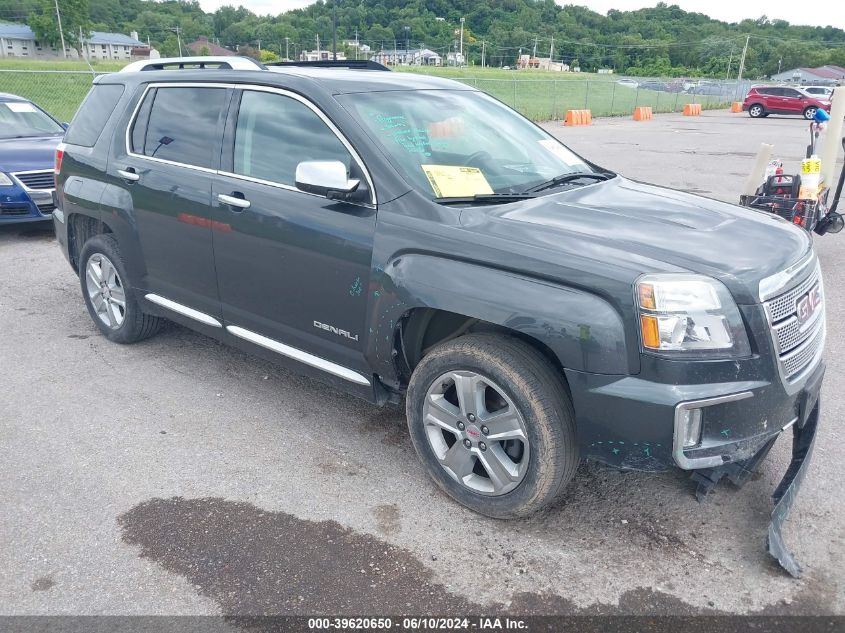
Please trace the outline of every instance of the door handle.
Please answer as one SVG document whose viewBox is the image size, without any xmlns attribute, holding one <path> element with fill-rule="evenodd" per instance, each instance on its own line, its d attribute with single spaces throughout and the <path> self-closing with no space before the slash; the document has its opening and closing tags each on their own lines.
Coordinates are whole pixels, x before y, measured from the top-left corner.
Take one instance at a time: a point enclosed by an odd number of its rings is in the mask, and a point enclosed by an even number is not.
<svg viewBox="0 0 845 633">
<path fill-rule="evenodd" d="M 248 209 L 251 205 L 250 201 L 246 200 L 240 192 L 232 192 L 239 195 L 234 195 L 218 194 L 217 198 L 219 202 L 234 208 L 237 210 L 241 210 Z"/>
<path fill-rule="evenodd" d="M 135 172 L 134 168 L 129 167 L 125 170 L 118 169 L 117 172 L 124 180 L 131 182 L 135 182 L 140 179 L 140 175 Z"/>
</svg>

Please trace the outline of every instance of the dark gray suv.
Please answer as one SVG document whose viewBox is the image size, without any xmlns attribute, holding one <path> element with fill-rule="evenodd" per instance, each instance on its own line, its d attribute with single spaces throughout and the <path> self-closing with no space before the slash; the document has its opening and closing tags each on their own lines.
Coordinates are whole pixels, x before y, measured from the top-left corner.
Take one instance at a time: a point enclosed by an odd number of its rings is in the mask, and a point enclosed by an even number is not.
<svg viewBox="0 0 845 633">
<path fill-rule="evenodd" d="M 286 363 L 373 403 L 406 401 L 409 430 L 420 458 L 438 485 L 460 502 L 491 517 L 517 517 L 539 510 L 558 497 L 583 457 L 630 469 L 661 470 L 674 465 L 716 477 L 761 456 L 784 429 L 805 427 L 816 408 L 824 365 L 825 320 L 821 272 L 808 234 L 772 215 L 625 179 L 575 154 L 548 133 L 489 96 L 457 82 L 372 68 L 264 67 L 245 59 L 161 62 L 98 78 L 68 132 L 58 157 L 56 230 L 67 258 L 80 277 L 83 296 L 96 327 L 114 342 L 131 343 L 153 335 L 165 317 L 260 356 Z"/>
</svg>

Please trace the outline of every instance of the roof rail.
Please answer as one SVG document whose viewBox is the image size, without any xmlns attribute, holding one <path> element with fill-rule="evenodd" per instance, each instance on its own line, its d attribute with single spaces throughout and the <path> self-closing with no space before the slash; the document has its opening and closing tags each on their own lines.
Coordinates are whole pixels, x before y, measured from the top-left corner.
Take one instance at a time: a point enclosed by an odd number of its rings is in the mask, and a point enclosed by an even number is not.
<svg viewBox="0 0 845 633">
<path fill-rule="evenodd" d="M 137 72 L 141 71 L 197 69 L 252 70 L 266 70 L 266 66 L 251 58 L 243 56 L 200 56 L 196 57 L 186 57 L 164 58 L 152 60 L 143 60 L 131 63 L 124 67 L 120 72 Z"/>
<path fill-rule="evenodd" d="M 371 60 L 320 60 L 316 61 L 293 61 L 271 62 L 266 65 L 270 67 L 296 67 L 337 68 L 361 70 L 367 70 L 390 71 L 388 67 Z"/>
</svg>

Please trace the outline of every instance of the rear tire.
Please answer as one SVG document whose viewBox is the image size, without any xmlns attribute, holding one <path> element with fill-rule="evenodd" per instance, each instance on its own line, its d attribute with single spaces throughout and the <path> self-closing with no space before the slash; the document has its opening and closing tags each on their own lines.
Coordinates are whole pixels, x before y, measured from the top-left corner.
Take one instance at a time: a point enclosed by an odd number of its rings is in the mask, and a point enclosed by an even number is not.
<svg viewBox="0 0 845 633">
<path fill-rule="evenodd" d="M 803 112 L 803 115 L 806 120 L 813 120 L 815 116 L 817 111 L 817 107 L 813 106 L 806 107 Z"/>
<path fill-rule="evenodd" d="M 524 517 L 543 509 L 557 499 L 574 474 L 579 462 L 573 407 L 560 375 L 545 357 L 527 344 L 513 337 L 488 334 L 469 334 L 439 345 L 422 359 L 411 376 L 406 399 L 407 418 L 412 441 L 422 462 L 435 482 L 456 501 L 479 513 L 496 518 Z"/>
<path fill-rule="evenodd" d="M 752 118 L 759 118 L 765 115 L 763 106 L 760 104 L 752 104 L 748 109 L 749 116 Z"/>
<path fill-rule="evenodd" d="M 102 334 L 111 341 L 124 344 L 134 343 L 153 336 L 160 328 L 162 319 L 143 312 L 138 304 L 136 294 L 129 281 L 117 241 L 112 234 L 101 234 L 90 238 L 84 245 L 80 254 L 80 280 L 83 297 L 91 318 Z"/>
</svg>

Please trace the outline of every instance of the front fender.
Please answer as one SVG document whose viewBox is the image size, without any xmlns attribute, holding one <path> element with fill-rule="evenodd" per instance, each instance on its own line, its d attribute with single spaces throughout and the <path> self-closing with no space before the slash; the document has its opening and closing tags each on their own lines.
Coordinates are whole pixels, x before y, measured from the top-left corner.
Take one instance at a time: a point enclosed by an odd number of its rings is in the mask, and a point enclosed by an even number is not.
<svg viewBox="0 0 845 633">
<path fill-rule="evenodd" d="M 393 333 L 402 315 L 415 308 L 431 308 L 452 312 L 505 327 L 542 342 L 554 353 L 564 367 L 599 374 L 628 374 L 625 331 L 622 318 L 610 304 L 593 294 L 561 285 L 479 265 L 422 254 L 405 254 L 396 258 L 381 270 L 381 284 L 374 291 L 368 320 L 369 336 L 368 354 L 383 376 L 392 374 Z"/>
</svg>

